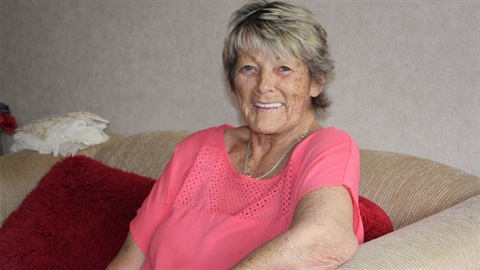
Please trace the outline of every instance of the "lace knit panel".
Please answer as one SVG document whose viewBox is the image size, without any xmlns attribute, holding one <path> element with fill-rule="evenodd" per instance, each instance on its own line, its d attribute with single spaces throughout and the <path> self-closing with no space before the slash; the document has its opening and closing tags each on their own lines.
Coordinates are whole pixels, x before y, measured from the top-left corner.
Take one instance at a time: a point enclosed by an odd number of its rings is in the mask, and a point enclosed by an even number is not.
<svg viewBox="0 0 480 270">
<path fill-rule="evenodd" d="M 174 204 L 217 215 L 224 215 L 262 222 L 272 222 L 283 218 L 287 222 L 289 221 L 287 213 L 290 207 L 294 173 L 290 163 L 280 176 L 273 180 L 253 180 L 247 179 L 232 168 L 222 149 L 212 148 L 203 148 L 198 155 L 194 163 L 179 182 L 178 191 Z"/>
</svg>

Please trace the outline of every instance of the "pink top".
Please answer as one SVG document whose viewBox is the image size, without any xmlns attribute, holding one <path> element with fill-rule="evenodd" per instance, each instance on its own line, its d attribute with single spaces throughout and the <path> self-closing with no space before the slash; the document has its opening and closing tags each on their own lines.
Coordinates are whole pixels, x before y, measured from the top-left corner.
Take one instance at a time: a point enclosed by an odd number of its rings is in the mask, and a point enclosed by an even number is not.
<svg viewBox="0 0 480 270">
<path fill-rule="evenodd" d="M 142 269 L 166 268 L 201 268 L 228 269 L 260 245 L 285 231 L 291 224 L 296 205 L 305 194 L 320 187 L 342 185 L 348 188 L 354 202 L 354 231 L 359 243 L 363 243 L 363 228 L 358 206 L 359 170 L 359 152 L 356 145 L 348 134 L 332 127 L 323 129 L 312 134 L 296 146 L 290 160 L 281 174 L 271 179 L 259 180 L 246 176 L 236 171 L 230 161 L 224 142 L 224 130 L 232 127 L 225 125 L 198 132 L 190 136 L 178 145 L 174 154 L 130 225 L 130 231 L 137 244 L 147 256 Z"/>
</svg>

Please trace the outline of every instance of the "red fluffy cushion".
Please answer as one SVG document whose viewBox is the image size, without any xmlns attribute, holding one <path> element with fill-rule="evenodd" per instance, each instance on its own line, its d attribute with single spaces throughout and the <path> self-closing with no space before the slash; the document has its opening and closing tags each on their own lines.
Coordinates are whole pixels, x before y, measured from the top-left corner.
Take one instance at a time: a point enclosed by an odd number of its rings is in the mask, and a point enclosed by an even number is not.
<svg viewBox="0 0 480 270">
<path fill-rule="evenodd" d="M 364 243 L 384 235 L 393 231 L 393 225 L 388 215 L 383 209 L 373 202 L 361 196 L 359 198 L 359 207 L 362 220 L 364 228 Z"/>
<path fill-rule="evenodd" d="M 2 269 L 104 269 L 120 249 L 128 233 L 129 223 L 154 184 L 155 180 L 108 167 L 99 162 L 84 156 L 68 157 L 55 165 L 43 178 L 38 185 L 24 200 L 17 211 L 13 212 L 5 222 L 0 230 L 0 264 Z"/>
</svg>

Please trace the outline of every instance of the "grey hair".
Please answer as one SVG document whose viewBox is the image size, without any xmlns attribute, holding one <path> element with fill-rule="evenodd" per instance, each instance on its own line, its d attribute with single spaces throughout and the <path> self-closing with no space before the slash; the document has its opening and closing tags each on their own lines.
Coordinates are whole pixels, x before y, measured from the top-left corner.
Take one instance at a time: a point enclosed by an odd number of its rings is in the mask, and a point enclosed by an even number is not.
<svg viewBox="0 0 480 270">
<path fill-rule="evenodd" d="M 330 56 L 327 41 L 327 33 L 312 13 L 306 8 L 288 3 L 276 1 L 270 3 L 265 0 L 251 1 L 233 13 L 230 19 L 227 33 L 224 44 L 223 55 L 223 62 L 224 70 L 232 91 L 234 91 L 234 80 L 238 55 L 243 51 L 255 50 L 274 57 L 296 58 L 305 62 L 308 67 L 311 77 L 317 85 L 323 85 L 331 79 L 334 67 L 334 63 Z M 332 103 L 323 90 L 319 96 L 312 98 L 312 104 L 315 109 L 325 109 Z"/>
</svg>

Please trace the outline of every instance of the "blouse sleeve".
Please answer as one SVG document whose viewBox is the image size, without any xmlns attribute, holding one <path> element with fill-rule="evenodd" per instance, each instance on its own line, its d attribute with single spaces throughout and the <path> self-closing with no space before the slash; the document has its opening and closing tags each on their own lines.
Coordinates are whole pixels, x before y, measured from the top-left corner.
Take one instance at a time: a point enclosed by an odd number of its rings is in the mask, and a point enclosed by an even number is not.
<svg viewBox="0 0 480 270">
<path fill-rule="evenodd" d="M 191 149 L 190 144 L 186 147 L 182 147 L 186 142 L 182 142 L 177 147 L 172 157 L 165 167 L 160 177 L 154 185 L 150 193 L 137 211 L 137 216 L 130 222 L 130 232 L 133 238 L 142 251 L 147 254 L 152 236 L 162 221 L 169 216 L 171 207 L 179 188 L 179 184 L 178 180 L 183 172 L 188 169 L 189 159 L 195 155 L 192 151 L 187 151 L 184 149 Z"/>
<path fill-rule="evenodd" d="M 130 222 L 130 232 L 133 238 L 142 251 L 146 254 L 148 253 L 148 249 L 151 237 L 165 216 L 168 197 L 168 175 L 170 174 L 172 165 L 172 159 L 166 166 L 161 176 L 154 185 L 150 193 L 137 211 L 137 216 Z"/>
<path fill-rule="evenodd" d="M 354 229 L 360 244 L 363 243 L 363 228 L 358 204 L 360 173 L 360 156 L 358 147 L 349 135 L 341 130 L 335 130 L 321 134 L 312 138 L 308 143 L 303 153 L 303 159 L 300 163 L 298 178 L 295 191 L 296 204 L 307 193 L 318 188 L 329 186 L 342 186 L 346 187 L 350 194 L 354 210 Z"/>
</svg>

